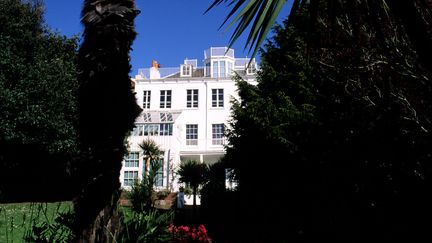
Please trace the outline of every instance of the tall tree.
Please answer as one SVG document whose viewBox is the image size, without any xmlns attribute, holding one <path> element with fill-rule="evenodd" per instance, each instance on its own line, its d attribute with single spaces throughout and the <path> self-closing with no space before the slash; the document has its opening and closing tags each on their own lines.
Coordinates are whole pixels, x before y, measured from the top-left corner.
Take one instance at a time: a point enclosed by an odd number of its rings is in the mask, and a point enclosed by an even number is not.
<svg viewBox="0 0 432 243">
<path fill-rule="evenodd" d="M 110 236 L 118 234 L 115 217 L 120 185 L 119 179 L 122 159 L 125 152 L 124 139 L 133 127 L 136 118 L 140 112 L 131 86 L 129 56 L 132 43 L 136 35 L 134 28 L 134 20 L 139 12 L 136 8 L 133 0 L 85 0 L 82 12 L 82 23 L 84 27 L 83 41 L 79 51 L 80 84 L 79 93 L 79 133 L 83 156 L 79 172 L 82 179 L 82 192 L 74 201 L 76 217 L 75 227 L 78 232 L 82 231 L 81 238 L 85 241 L 109 242 L 115 240 Z"/>
<path fill-rule="evenodd" d="M 432 143 L 431 104 L 431 73 L 425 67 L 407 33 L 392 16 L 383 1 L 376 1 L 372 6 L 360 1 L 335 1 L 313 5 L 311 0 L 311 5 L 303 5 L 295 14 L 285 21 L 283 28 L 277 28 L 275 38 L 267 44 L 262 54 L 262 68 L 258 76 L 258 86 L 252 86 L 242 81 L 238 83 L 241 100 L 234 103 L 233 119 L 226 159 L 235 170 L 239 185 L 240 203 L 249 207 L 239 209 L 236 220 L 254 233 L 254 238 L 278 243 L 282 240 L 311 241 L 317 236 L 323 241 L 361 242 L 409 237 L 414 241 L 422 237 L 428 238 L 428 224 L 424 224 L 431 215 L 430 200 L 425 196 L 432 188 L 430 157 L 430 147 Z M 310 19 L 317 14 L 320 19 L 319 23 Z M 253 200 L 260 191 L 263 200 Z M 280 194 L 289 196 L 284 201 Z M 380 16 L 380 22 L 372 16 Z"/>
<path fill-rule="evenodd" d="M 0 188 L 3 199 L 8 201 L 25 200 L 70 200 L 73 183 L 67 183 L 66 179 L 70 179 L 69 170 L 73 167 L 72 160 L 77 153 L 76 110 L 76 92 L 78 87 L 76 62 L 77 58 L 77 38 L 67 38 L 52 31 L 43 21 L 43 5 L 37 1 L 3 0 L 0 4 L 0 55 Z"/>
</svg>

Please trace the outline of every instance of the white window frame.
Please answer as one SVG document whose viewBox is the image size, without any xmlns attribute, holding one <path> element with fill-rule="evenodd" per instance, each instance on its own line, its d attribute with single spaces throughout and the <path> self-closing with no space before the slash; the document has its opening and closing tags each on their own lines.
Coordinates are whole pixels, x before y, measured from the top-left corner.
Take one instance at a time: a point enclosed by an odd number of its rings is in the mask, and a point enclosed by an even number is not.
<svg viewBox="0 0 432 243">
<path fill-rule="evenodd" d="M 164 160 L 165 159 L 161 158 L 159 159 L 159 163 L 161 163 L 161 166 L 157 172 L 156 170 L 156 175 L 154 179 L 154 185 L 157 187 L 163 187 L 164 185 Z"/>
<path fill-rule="evenodd" d="M 160 107 L 161 109 L 166 108 L 171 108 L 172 96 L 172 90 L 160 90 Z"/>
<path fill-rule="evenodd" d="M 227 69 L 229 61 L 225 60 L 213 60 L 212 63 L 212 77 L 215 78 L 222 78 L 227 77 L 231 74 L 227 73 L 230 71 Z"/>
<path fill-rule="evenodd" d="M 227 64 L 225 60 L 221 60 L 223 61 L 219 61 L 219 77 L 227 77 Z"/>
<path fill-rule="evenodd" d="M 187 94 L 187 102 L 186 107 L 189 108 L 198 108 L 198 105 L 199 93 L 198 89 L 188 89 L 186 90 Z"/>
<path fill-rule="evenodd" d="M 123 185 L 126 186 L 133 186 L 133 185 L 138 178 L 138 170 L 126 170 L 128 171 L 124 171 L 123 181 Z"/>
<path fill-rule="evenodd" d="M 211 77 L 211 62 L 207 62 L 205 65 L 205 76 L 207 77 Z"/>
<path fill-rule="evenodd" d="M 144 136 L 158 136 L 159 134 L 159 124 L 145 124 L 143 125 L 144 129 L 143 129 L 144 131 Z"/>
<path fill-rule="evenodd" d="M 212 89 L 212 108 L 223 108 L 224 106 L 224 90 L 222 89 Z"/>
<path fill-rule="evenodd" d="M 134 167 L 136 168 L 139 167 L 139 152 L 129 152 L 124 158 L 124 166 L 129 168 Z"/>
<path fill-rule="evenodd" d="M 145 123 L 151 123 L 152 122 L 151 115 L 150 113 L 144 113 L 143 115 L 143 119 Z"/>
<path fill-rule="evenodd" d="M 135 124 L 135 126 L 133 130 L 132 131 L 131 135 L 134 136 L 142 136 L 143 134 L 143 124 Z"/>
<path fill-rule="evenodd" d="M 212 64 L 212 77 L 214 78 L 218 78 L 219 76 L 219 61 L 213 61 Z"/>
<path fill-rule="evenodd" d="M 221 124 L 212 124 L 212 145 L 223 145 L 224 143 L 224 138 L 225 126 L 222 122 Z"/>
<path fill-rule="evenodd" d="M 143 109 L 150 109 L 151 99 L 151 91 L 149 90 L 144 90 L 143 93 Z"/>
<path fill-rule="evenodd" d="M 180 67 L 180 76 L 183 77 L 192 77 L 192 73 L 193 69 L 191 64 L 182 64 Z"/>
<path fill-rule="evenodd" d="M 173 122 L 173 118 L 172 113 L 166 112 L 161 112 L 160 115 L 160 121 L 163 122 Z"/>
<path fill-rule="evenodd" d="M 186 124 L 186 145 L 194 146 L 198 145 L 198 124 Z"/>
<path fill-rule="evenodd" d="M 173 124 L 171 123 L 162 123 L 160 124 L 159 125 L 159 136 L 172 136 L 173 128 Z"/>
<path fill-rule="evenodd" d="M 233 74 L 234 68 L 234 66 L 233 62 L 229 61 L 227 61 L 227 68 L 228 66 L 227 72 L 227 76 L 232 76 Z"/>
</svg>

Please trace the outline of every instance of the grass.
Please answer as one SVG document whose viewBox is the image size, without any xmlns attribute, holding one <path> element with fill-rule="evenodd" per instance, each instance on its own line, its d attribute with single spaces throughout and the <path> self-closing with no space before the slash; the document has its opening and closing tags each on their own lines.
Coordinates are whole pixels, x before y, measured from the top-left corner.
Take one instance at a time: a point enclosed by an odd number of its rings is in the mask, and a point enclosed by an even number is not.
<svg viewBox="0 0 432 243">
<path fill-rule="evenodd" d="M 23 242 L 23 238 L 26 232 L 35 224 L 43 222 L 52 223 L 57 215 L 61 212 L 69 212 L 72 208 L 72 202 L 55 202 L 53 203 L 22 203 L 0 204 L 0 242 L 5 243 L 14 243 Z"/>
</svg>

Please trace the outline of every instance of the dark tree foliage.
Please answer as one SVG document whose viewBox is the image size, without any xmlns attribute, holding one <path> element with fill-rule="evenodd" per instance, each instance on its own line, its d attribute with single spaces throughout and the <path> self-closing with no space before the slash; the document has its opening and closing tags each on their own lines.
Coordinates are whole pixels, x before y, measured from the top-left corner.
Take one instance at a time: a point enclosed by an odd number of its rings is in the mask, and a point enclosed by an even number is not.
<svg viewBox="0 0 432 243">
<path fill-rule="evenodd" d="M 116 229 L 115 220 L 110 218 L 115 213 L 120 185 L 119 179 L 122 159 L 125 152 L 124 140 L 128 133 L 134 127 L 134 122 L 140 111 L 132 90 L 130 76 L 129 52 L 136 35 L 134 28 L 134 20 L 139 12 L 136 8 L 133 0 L 86 0 L 82 12 L 82 23 L 84 27 L 83 42 L 79 50 L 80 85 L 79 90 L 79 127 L 80 145 L 83 152 L 82 161 L 77 175 L 81 177 L 82 187 L 82 192 L 74 201 L 76 216 L 76 226 L 78 231 L 88 229 L 83 234 L 84 239 L 92 241 L 102 241 L 107 238 L 97 238 L 106 236 L 107 229 L 115 235 Z M 100 218 L 94 222 L 99 213 Z M 94 229 L 90 224 L 94 223 Z"/>
<path fill-rule="evenodd" d="M 194 210 L 196 207 L 196 196 L 198 191 L 198 187 L 203 184 L 207 181 L 207 173 L 208 169 L 206 164 L 205 163 L 201 163 L 195 160 L 187 160 L 189 161 L 182 162 L 179 167 L 178 171 L 179 177 L 179 182 L 184 183 L 185 183 L 191 187 L 192 187 L 193 195 L 193 204 Z"/>
<path fill-rule="evenodd" d="M 0 5 L 0 145 L 0 199 L 7 201 L 38 200 L 71 200 L 72 192 L 69 173 L 72 159 L 77 154 L 76 135 L 76 101 L 75 94 L 78 88 L 76 64 L 77 56 L 77 38 L 69 39 L 51 31 L 43 21 L 43 6 L 39 3 L 25 2 L 17 0 L 1 0 Z"/>
<path fill-rule="evenodd" d="M 208 230 L 209 235 L 214 242 L 227 242 L 227 239 L 232 238 L 236 231 L 236 227 L 230 223 L 233 215 L 235 215 L 240 205 L 236 204 L 236 199 L 235 201 L 236 194 L 234 190 L 226 190 L 225 186 L 226 166 L 223 159 L 209 166 L 207 174 L 207 182 L 205 183 L 200 191 L 201 197 L 200 218 Z"/>
<path fill-rule="evenodd" d="M 239 185 L 236 205 L 242 205 L 232 217 L 234 225 L 239 225 L 248 230 L 232 232 L 232 237 L 243 242 L 321 241 L 365 242 L 397 239 L 405 237 L 414 241 L 422 237 L 430 240 L 428 233 L 431 223 L 427 221 L 432 215 L 432 202 L 428 195 L 431 190 L 432 161 L 431 110 L 432 75 L 425 65 L 416 45 L 395 12 L 382 1 L 329 1 L 315 6 L 312 0 L 310 5 L 303 5 L 286 20 L 283 27 L 276 28 L 276 36 L 267 45 L 262 54 L 262 68 L 258 77 L 258 86 L 252 86 L 243 81 L 238 82 L 241 101 L 234 102 L 232 128 L 229 132 L 230 145 L 227 149 L 226 162 L 235 170 Z"/>
</svg>

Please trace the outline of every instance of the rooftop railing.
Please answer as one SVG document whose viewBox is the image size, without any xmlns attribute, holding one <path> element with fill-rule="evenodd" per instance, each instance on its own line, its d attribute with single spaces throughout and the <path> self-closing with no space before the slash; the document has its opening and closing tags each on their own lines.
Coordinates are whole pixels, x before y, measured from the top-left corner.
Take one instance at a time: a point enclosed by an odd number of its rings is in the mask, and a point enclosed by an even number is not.
<svg viewBox="0 0 432 243">
<path fill-rule="evenodd" d="M 226 56 L 234 58 L 234 50 L 230 48 L 229 50 L 227 47 L 212 47 L 204 51 L 204 57 L 205 59 L 213 57 L 219 57 Z"/>
<path fill-rule="evenodd" d="M 176 74 L 180 72 L 180 68 L 178 67 L 169 67 L 167 68 L 160 68 L 156 69 L 158 70 L 160 74 L 160 78 L 165 78 Z M 145 79 L 150 79 L 150 69 L 152 68 L 140 68 L 142 69 L 138 69 L 138 75 Z"/>
<path fill-rule="evenodd" d="M 244 67 L 249 63 L 250 59 L 251 58 L 236 58 L 235 61 L 235 65 L 236 67 L 240 67 L 240 66 Z M 255 57 L 252 61 L 252 63 L 255 63 Z"/>
</svg>

